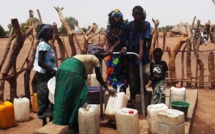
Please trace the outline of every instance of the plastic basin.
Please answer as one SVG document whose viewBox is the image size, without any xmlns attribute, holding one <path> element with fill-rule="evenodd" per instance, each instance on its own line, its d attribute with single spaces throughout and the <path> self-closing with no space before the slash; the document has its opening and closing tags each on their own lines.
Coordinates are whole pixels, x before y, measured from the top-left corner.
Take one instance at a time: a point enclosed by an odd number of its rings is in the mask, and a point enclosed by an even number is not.
<svg viewBox="0 0 215 134">
<path fill-rule="evenodd" d="M 47 84 L 49 91 L 49 96 L 48 97 L 51 103 L 54 104 L 54 98 L 55 88 L 56 80 L 55 82 L 56 78 L 54 77 L 50 79 Z"/>
<path fill-rule="evenodd" d="M 187 115 L 188 109 L 190 105 L 188 102 L 182 101 L 172 101 L 171 103 L 171 107 L 174 109 L 180 110 L 180 111 L 184 112 L 185 122 L 187 119 Z"/>
</svg>

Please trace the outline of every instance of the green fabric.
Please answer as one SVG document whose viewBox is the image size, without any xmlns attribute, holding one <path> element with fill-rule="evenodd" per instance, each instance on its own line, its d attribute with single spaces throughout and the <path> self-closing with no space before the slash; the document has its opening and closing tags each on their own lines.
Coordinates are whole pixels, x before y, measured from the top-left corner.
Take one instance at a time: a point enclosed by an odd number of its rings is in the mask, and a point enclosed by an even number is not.
<svg viewBox="0 0 215 134">
<path fill-rule="evenodd" d="M 53 117 L 53 122 L 54 124 L 63 125 L 71 125 L 75 123 L 77 123 L 78 113 L 78 109 L 85 103 L 87 99 L 88 91 L 87 83 L 83 76 L 84 76 L 84 67 L 83 63 L 78 60 L 74 58 L 67 58 L 59 67 L 57 71 L 56 78 L 55 100 L 54 106 Z"/>
</svg>

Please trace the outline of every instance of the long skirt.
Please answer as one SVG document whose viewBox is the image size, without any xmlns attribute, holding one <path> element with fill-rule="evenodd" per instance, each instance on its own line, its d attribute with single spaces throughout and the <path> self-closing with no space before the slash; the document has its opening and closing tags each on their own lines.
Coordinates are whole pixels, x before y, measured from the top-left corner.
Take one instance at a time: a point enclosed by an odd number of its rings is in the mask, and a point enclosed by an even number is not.
<svg viewBox="0 0 215 134">
<path fill-rule="evenodd" d="M 53 124 L 64 125 L 73 125 L 78 122 L 78 109 L 86 102 L 88 93 L 88 89 L 86 80 L 84 78 L 84 66 L 82 62 L 74 58 L 69 58 L 62 62 L 62 63 L 59 67 L 56 74 L 56 80 L 55 99 L 53 115 Z"/>
</svg>

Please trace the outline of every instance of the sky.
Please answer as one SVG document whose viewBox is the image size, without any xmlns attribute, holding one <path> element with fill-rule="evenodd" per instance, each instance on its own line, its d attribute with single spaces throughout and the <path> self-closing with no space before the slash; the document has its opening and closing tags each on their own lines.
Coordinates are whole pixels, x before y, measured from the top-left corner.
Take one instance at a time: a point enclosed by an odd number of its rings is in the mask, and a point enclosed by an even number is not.
<svg viewBox="0 0 215 134">
<path fill-rule="evenodd" d="M 53 24 L 53 22 L 56 22 L 58 27 L 60 27 L 62 23 L 61 22 L 58 14 L 54 7 L 61 7 L 65 8 L 62 11 L 64 17 L 74 17 L 79 23 L 79 27 L 86 27 L 91 26 L 93 22 L 97 23 L 99 28 L 107 26 L 108 22 L 108 13 L 115 9 L 119 9 L 122 13 L 124 19 L 133 20 L 132 14 L 132 10 L 134 6 L 138 5 L 143 7 L 147 14 L 146 20 L 150 22 L 152 27 L 154 27 L 154 25 L 151 18 L 160 20 L 159 27 L 170 25 L 174 26 L 181 22 L 187 22 L 190 24 L 192 23 L 194 16 L 204 24 L 210 20 L 211 24 L 215 24 L 215 6 L 211 0 L 6 0 L 2 1 L 0 12 L 0 24 L 6 32 L 8 30 L 7 26 L 11 23 L 11 19 L 17 18 L 20 24 L 26 22 L 29 17 L 29 10 L 34 10 L 34 17 L 39 18 L 37 13 L 37 9 L 40 11 L 42 18 L 43 23 Z"/>
</svg>

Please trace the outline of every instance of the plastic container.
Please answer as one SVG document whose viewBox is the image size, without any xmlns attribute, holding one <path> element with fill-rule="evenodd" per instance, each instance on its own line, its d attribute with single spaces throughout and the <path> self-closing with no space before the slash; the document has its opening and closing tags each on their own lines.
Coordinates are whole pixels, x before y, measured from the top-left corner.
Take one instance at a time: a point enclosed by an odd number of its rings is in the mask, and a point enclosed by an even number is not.
<svg viewBox="0 0 215 134">
<path fill-rule="evenodd" d="M 184 118 L 184 113 L 178 110 L 172 109 L 168 109 L 164 111 L 158 113 L 158 134 L 183 134 L 185 133 Z"/>
<path fill-rule="evenodd" d="M 12 103 L 8 101 L 4 101 L 6 102 L 0 102 L 0 128 L 3 129 L 7 129 L 11 127 L 15 126 L 16 121 L 15 120 L 14 112 L 14 108 Z"/>
<path fill-rule="evenodd" d="M 14 110 L 15 116 L 15 120 L 19 122 L 29 121 L 30 117 L 30 102 L 28 98 L 24 97 L 22 98 L 14 98 L 13 105 L 14 103 Z"/>
<path fill-rule="evenodd" d="M 128 102 L 128 99 L 125 93 L 123 92 L 119 92 L 120 87 L 118 87 L 117 92 L 117 96 L 115 98 L 111 96 L 109 96 L 109 97 L 105 111 L 105 116 L 106 114 L 108 118 L 112 120 L 115 120 L 115 115 L 116 111 L 117 111 L 122 108 L 126 107 Z"/>
<path fill-rule="evenodd" d="M 49 91 L 49 96 L 48 97 L 51 103 L 54 104 L 54 95 L 55 91 L 56 79 L 55 77 L 54 77 L 50 79 L 47 84 Z"/>
<path fill-rule="evenodd" d="M 88 86 L 94 86 L 92 87 L 99 86 L 100 86 L 100 83 L 98 82 L 96 78 L 96 74 L 94 73 L 92 74 L 88 74 L 88 80 L 87 78 Z"/>
<path fill-rule="evenodd" d="M 37 97 L 37 93 L 33 93 L 32 102 L 32 111 L 35 113 L 39 112 L 38 111 L 38 104 Z"/>
<path fill-rule="evenodd" d="M 88 105 L 88 107 L 86 108 L 79 108 L 78 113 L 79 132 L 79 134 L 99 134 L 100 132 L 99 114 L 99 109 L 98 105 Z"/>
<path fill-rule="evenodd" d="M 92 86 L 94 87 L 91 86 L 89 87 L 88 88 L 88 92 L 87 103 L 90 104 L 100 104 L 100 86 Z M 105 90 L 103 87 L 102 91 L 103 89 L 103 94 L 102 97 L 104 94 Z"/>
<path fill-rule="evenodd" d="M 186 88 L 184 87 L 171 87 L 170 90 L 170 102 L 175 101 L 186 101 Z"/>
<path fill-rule="evenodd" d="M 158 133 L 158 118 L 157 120 L 158 116 L 158 112 L 164 111 L 168 109 L 168 108 L 165 104 L 161 103 L 162 104 L 152 104 L 147 107 L 147 113 L 149 128 L 149 130 L 151 134 L 155 134 Z"/>
<path fill-rule="evenodd" d="M 188 102 L 182 101 L 175 101 L 171 102 L 171 105 L 172 109 L 176 109 L 181 111 L 184 112 L 184 120 L 187 121 L 187 115 L 188 109 L 190 105 Z"/>
<path fill-rule="evenodd" d="M 117 110 L 115 114 L 116 122 L 117 134 L 140 134 L 139 130 L 139 126 L 138 111 L 135 109 L 126 108 L 122 108 L 122 109 Z"/>
</svg>

